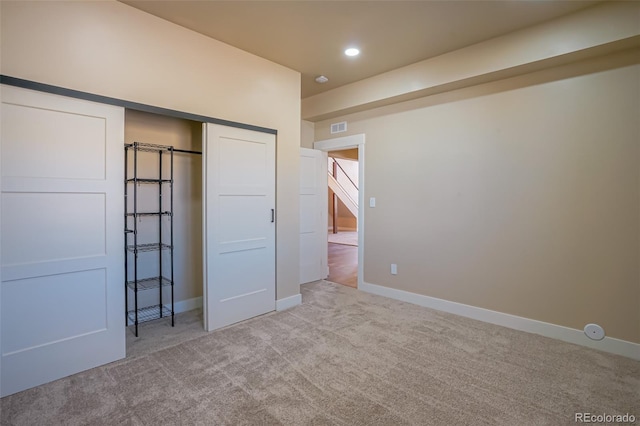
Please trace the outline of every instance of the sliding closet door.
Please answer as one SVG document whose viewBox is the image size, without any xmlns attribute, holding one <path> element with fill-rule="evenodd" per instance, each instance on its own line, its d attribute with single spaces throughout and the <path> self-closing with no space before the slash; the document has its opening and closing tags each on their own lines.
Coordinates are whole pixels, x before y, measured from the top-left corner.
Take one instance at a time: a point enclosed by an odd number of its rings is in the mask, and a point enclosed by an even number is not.
<svg viewBox="0 0 640 426">
<path fill-rule="evenodd" d="M 124 110 L 120 108 L 2 85 L 0 186 L 1 274 L 1 392 L 3 396 L 125 357 L 123 242 L 123 158 Z"/>
<path fill-rule="evenodd" d="M 205 326 L 208 331 L 275 310 L 275 135 L 247 130 L 211 124 L 204 124 L 203 137 L 204 238 L 204 300 Z"/>
</svg>

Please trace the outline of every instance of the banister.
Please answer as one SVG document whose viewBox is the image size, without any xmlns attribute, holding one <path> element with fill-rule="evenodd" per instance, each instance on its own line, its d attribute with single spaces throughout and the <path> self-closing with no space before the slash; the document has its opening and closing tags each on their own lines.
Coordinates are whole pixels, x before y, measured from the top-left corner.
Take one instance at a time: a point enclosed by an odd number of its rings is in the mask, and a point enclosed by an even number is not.
<svg viewBox="0 0 640 426">
<path fill-rule="evenodd" d="M 342 167 L 335 157 L 331 156 L 329 156 L 333 161 L 334 164 L 338 166 L 343 173 L 355 188 L 357 190 L 359 190 L 358 187 L 353 181 L 350 177 L 349 175 Z"/>
</svg>

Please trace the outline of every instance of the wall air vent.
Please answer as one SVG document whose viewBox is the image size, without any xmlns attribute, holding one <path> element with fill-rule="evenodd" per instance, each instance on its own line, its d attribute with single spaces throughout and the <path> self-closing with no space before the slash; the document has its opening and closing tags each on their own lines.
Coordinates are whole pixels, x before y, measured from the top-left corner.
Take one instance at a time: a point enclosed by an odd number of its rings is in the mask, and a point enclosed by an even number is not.
<svg viewBox="0 0 640 426">
<path fill-rule="evenodd" d="M 331 134 L 339 133 L 344 132 L 347 130 L 347 122 L 338 122 L 340 123 L 335 123 L 331 124 Z"/>
</svg>

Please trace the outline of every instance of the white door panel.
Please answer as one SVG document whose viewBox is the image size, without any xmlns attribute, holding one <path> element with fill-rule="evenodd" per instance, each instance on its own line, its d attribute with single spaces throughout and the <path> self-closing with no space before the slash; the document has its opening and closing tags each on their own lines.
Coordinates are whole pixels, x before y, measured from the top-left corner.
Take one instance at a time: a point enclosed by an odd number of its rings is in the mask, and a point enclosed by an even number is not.
<svg viewBox="0 0 640 426">
<path fill-rule="evenodd" d="M 4 396 L 125 357 L 123 259 L 123 160 L 124 110 L 120 108 L 2 85 L 2 118 L 0 183 L 1 311 L 1 358 L 0 393 Z"/>
<path fill-rule="evenodd" d="M 29 264 L 92 256 L 106 256 L 104 224 L 106 219 L 106 203 L 105 194 L 85 193 L 44 193 L 20 192 L 20 193 L 2 193 L 2 226 L 1 226 L 3 250 L 2 265 Z M 37 235 L 37 238 L 27 239 L 29 235 Z"/>
<path fill-rule="evenodd" d="M 326 278 L 327 274 L 327 211 L 326 207 L 327 191 L 327 153 L 317 150 L 301 148 L 300 153 L 300 279 L 300 284 Z"/>
<path fill-rule="evenodd" d="M 65 111 L 35 108 L 31 106 L 6 103 L 2 107 L 3 121 L 6 125 L 6 129 L 3 128 L 3 138 L 7 138 L 3 144 L 2 169 L 5 176 L 78 179 L 87 180 L 105 180 L 106 164 L 105 158 L 106 150 L 104 137 L 98 137 L 105 134 L 105 117 L 69 113 Z"/>
<path fill-rule="evenodd" d="M 3 350 L 7 353 L 15 353 L 28 350 L 39 345 L 45 345 L 84 335 L 96 330 L 103 330 L 107 328 L 107 317 L 104 296 L 106 290 L 106 275 L 104 269 L 90 270 L 43 276 L 5 282 L 3 286 L 3 297 L 13 302 L 2 307 L 5 318 L 32 318 L 40 316 L 56 320 L 54 321 L 12 321 L 11 327 L 13 330 L 4 337 Z M 65 298 L 73 294 L 75 303 L 74 309 L 67 309 Z"/>
<path fill-rule="evenodd" d="M 204 242 L 204 287 L 205 325 L 208 331 L 275 310 L 275 135 L 212 124 L 203 124 L 204 196 L 205 237 Z"/>
</svg>

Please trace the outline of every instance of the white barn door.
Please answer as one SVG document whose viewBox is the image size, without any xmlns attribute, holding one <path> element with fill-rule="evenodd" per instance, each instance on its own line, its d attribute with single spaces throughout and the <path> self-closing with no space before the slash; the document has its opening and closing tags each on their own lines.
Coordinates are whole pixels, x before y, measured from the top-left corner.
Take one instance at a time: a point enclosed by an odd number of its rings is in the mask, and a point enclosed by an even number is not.
<svg viewBox="0 0 640 426">
<path fill-rule="evenodd" d="M 1 395 L 7 395 L 125 357 L 123 242 L 123 162 L 124 110 L 120 108 L 2 85 L 0 188 L 1 300 Z"/>
<path fill-rule="evenodd" d="M 204 243 L 204 301 L 205 328 L 209 331 L 275 310 L 275 135 L 242 129 L 206 123 L 203 127 L 203 139 Z"/>
<path fill-rule="evenodd" d="M 328 194 L 327 177 L 327 153 L 319 150 L 300 148 L 300 280 L 300 284 L 323 279 L 328 276 L 327 253 L 328 247 L 327 238 L 328 214 L 326 206 Z"/>
</svg>

